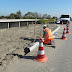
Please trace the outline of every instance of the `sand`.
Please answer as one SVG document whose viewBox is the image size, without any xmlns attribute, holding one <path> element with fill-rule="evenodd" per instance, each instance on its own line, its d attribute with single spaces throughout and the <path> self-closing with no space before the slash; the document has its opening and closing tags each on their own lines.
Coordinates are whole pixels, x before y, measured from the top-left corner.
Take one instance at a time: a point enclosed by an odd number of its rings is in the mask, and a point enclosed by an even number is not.
<svg viewBox="0 0 72 72">
<path fill-rule="evenodd" d="M 24 55 L 25 53 L 24 52 L 24 48 L 25 48 L 29 45 L 33 44 L 34 42 L 40 38 L 40 35 L 42 38 L 43 32 L 43 27 L 42 29 L 43 24 L 39 24 L 33 25 L 35 24 L 30 24 L 30 25 L 26 27 L 27 26 L 22 27 L 18 28 L 20 27 L 16 27 L 8 29 L 1 29 L 0 32 L 0 71 L 4 69 L 6 65 L 7 66 L 13 59 L 16 60 L 17 60 L 18 57 L 15 57 L 14 59 L 15 54 L 17 54 Z M 56 29 L 57 27 L 57 25 L 53 24 L 47 24 L 47 25 L 52 31 Z M 35 30 L 34 28 L 35 26 Z"/>
</svg>

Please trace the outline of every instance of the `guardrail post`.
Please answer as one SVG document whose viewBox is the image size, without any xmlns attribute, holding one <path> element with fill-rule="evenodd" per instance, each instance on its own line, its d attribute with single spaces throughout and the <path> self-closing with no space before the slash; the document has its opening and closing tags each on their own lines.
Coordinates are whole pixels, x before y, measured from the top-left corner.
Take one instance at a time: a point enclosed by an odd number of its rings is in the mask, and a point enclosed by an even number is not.
<svg viewBox="0 0 72 72">
<path fill-rule="evenodd" d="M 19 23 L 19 28 L 20 26 L 20 21 Z"/>
<path fill-rule="evenodd" d="M 10 27 L 8 22 L 8 24 L 8 30 Z"/>
<path fill-rule="evenodd" d="M 33 25 L 33 20 L 32 23 Z"/>
<path fill-rule="evenodd" d="M 28 21 L 27 23 L 27 28 L 28 26 Z"/>
</svg>

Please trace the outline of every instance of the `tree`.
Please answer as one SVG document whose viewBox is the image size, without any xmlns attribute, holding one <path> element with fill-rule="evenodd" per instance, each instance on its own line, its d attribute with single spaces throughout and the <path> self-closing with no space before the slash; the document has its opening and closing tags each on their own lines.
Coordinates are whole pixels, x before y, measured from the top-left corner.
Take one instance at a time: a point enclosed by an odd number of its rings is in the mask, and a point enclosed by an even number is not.
<svg viewBox="0 0 72 72">
<path fill-rule="evenodd" d="M 29 12 L 22 17 L 24 18 L 41 18 L 41 14 L 40 14 L 36 12 Z"/>
<path fill-rule="evenodd" d="M 38 16 L 39 20 L 40 19 L 42 18 L 42 14 L 39 13 Z"/>
<path fill-rule="evenodd" d="M 0 19 L 7 18 L 7 16 L 0 16 Z"/>
<path fill-rule="evenodd" d="M 15 19 L 16 18 L 16 14 L 12 13 L 7 17 L 10 19 Z"/>
<path fill-rule="evenodd" d="M 36 12 L 33 13 L 34 18 L 40 18 L 42 16 Z"/>
<path fill-rule="evenodd" d="M 19 10 L 16 14 L 16 19 L 21 19 L 22 17 L 21 11 Z"/>
<path fill-rule="evenodd" d="M 50 19 L 51 17 L 51 15 L 48 15 L 47 18 Z"/>
<path fill-rule="evenodd" d="M 24 15 L 24 18 L 34 18 L 34 17 L 32 12 L 28 12 L 28 13 Z"/>
<path fill-rule="evenodd" d="M 57 19 L 57 17 L 55 16 L 53 16 L 53 19 Z"/>
<path fill-rule="evenodd" d="M 47 18 L 47 14 L 45 14 L 41 17 L 43 18 Z"/>
</svg>

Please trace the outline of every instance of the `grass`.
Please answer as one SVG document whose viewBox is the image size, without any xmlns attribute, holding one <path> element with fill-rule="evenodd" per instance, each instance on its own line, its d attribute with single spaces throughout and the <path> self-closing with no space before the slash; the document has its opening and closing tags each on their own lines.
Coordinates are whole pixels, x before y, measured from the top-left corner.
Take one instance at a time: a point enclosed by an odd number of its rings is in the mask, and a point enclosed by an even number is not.
<svg viewBox="0 0 72 72">
<path fill-rule="evenodd" d="M 49 19 L 49 23 L 54 23 L 54 19 Z"/>
</svg>

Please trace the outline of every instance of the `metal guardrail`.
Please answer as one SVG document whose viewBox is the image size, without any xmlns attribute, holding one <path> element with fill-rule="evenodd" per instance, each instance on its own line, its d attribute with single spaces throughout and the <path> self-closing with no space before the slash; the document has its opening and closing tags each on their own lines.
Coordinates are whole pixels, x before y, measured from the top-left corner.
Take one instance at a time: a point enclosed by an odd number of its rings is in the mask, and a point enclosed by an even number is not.
<svg viewBox="0 0 72 72">
<path fill-rule="evenodd" d="M 22 24 L 22 22 L 27 22 L 25 24 L 26 25 L 28 26 L 31 21 L 33 25 L 33 22 L 35 22 L 35 23 L 41 19 L 0 19 L 0 27 L 3 28 L 10 28 L 13 24 L 13 27 L 17 27 L 15 26 L 20 27 L 21 27 L 21 25 L 24 25 L 24 23 Z M 16 24 L 16 22 L 17 22 L 17 23 Z"/>
<path fill-rule="evenodd" d="M 0 22 L 15 22 L 26 21 L 37 21 L 41 19 L 0 19 Z"/>
</svg>

